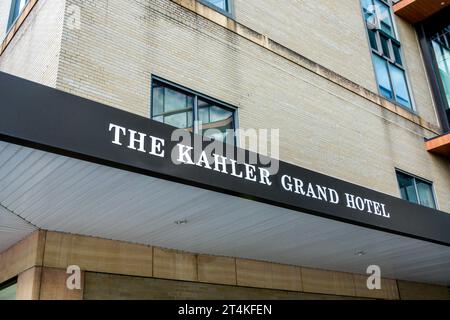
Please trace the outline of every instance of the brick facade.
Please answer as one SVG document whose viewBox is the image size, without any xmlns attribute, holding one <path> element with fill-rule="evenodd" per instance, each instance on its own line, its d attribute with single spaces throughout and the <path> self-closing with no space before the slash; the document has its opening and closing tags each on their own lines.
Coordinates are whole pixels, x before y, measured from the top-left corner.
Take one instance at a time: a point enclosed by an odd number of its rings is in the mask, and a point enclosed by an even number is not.
<svg viewBox="0 0 450 320">
<path fill-rule="evenodd" d="M 423 139 L 432 137 L 440 131 L 432 128 L 437 122 L 430 91 L 427 85 L 416 37 L 411 26 L 396 18 L 419 116 L 419 122 L 409 121 L 414 115 L 402 110 L 397 113 L 383 107 L 387 102 L 374 103 L 369 97 L 351 92 L 341 79 L 353 80 L 356 85 L 374 92 L 376 87 L 357 0 L 345 0 L 342 5 L 322 3 L 315 12 L 308 1 L 293 1 L 278 13 L 260 6 L 253 14 L 248 14 L 250 2 L 235 0 L 236 20 L 279 43 L 343 77 L 336 81 L 293 62 L 214 22 L 219 14 L 206 7 L 201 10 L 208 19 L 189 9 L 189 5 L 201 6 L 193 0 L 180 2 L 184 7 L 171 0 L 129 1 L 96 1 L 68 0 L 64 2 L 40 1 L 0 59 L 0 70 L 17 75 L 144 116 L 149 116 L 150 96 L 150 77 L 155 75 L 224 101 L 239 108 L 239 123 L 241 128 L 280 128 L 280 159 L 399 197 L 394 168 L 399 168 L 434 182 L 440 210 L 450 211 L 450 177 L 448 160 L 428 154 L 423 147 Z M 295 35 L 285 31 L 286 25 L 276 26 L 284 10 L 304 12 L 294 24 L 307 30 L 309 14 L 317 18 L 333 11 L 341 19 L 340 24 L 321 22 L 314 30 Z M 81 29 L 74 29 L 66 22 L 73 17 L 67 9 L 72 6 L 79 6 L 81 14 Z M 355 44 L 347 46 L 336 39 L 337 27 L 347 30 Z M 337 48 L 332 59 L 328 55 L 333 47 Z M 347 59 L 338 55 L 353 52 Z M 421 126 L 421 122 L 430 123 L 431 127 Z M 280 30 L 272 34 L 265 29 Z M 354 65 L 358 65 L 358 73 L 353 72 Z M 66 24 L 62 22 L 64 7 Z M 264 28 L 256 21 L 264 21 Z M 318 53 L 316 58 L 308 50 Z M 272 5 L 267 1 L 264 6 Z"/>
<path fill-rule="evenodd" d="M 60 89 L 145 116 L 149 115 L 151 75 L 156 75 L 231 104 L 239 108 L 240 128 L 280 128 L 280 159 L 399 197 L 394 168 L 399 168 L 434 182 L 440 209 L 450 212 L 450 174 L 448 161 L 426 153 L 423 144 L 424 137 L 433 137 L 435 133 L 402 117 L 335 83 L 304 68 L 169 0 L 137 1 L 98 1 L 94 3 L 72 0 L 67 3 L 80 5 L 82 16 L 81 30 L 64 29 L 57 85 Z M 426 81 L 423 69 L 417 60 L 419 55 L 416 39 L 403 23 L 399 23 L 407 36 L 401 39 L 405 47 L 406 63 L 415 66 L 409 72 L 417 74 L 414 81 L 422 84 L 413 87 L 413 92 L 422 92 L 415 100 L 424 102 L 417 106 L 419 115 L 436 123 L 428 87 L 422 88 Z M 358 70 L 373 69 L 368 58 L 366 63 L 358 63 Z M 335 60 L 333 65 L 354 64 L 353 59 Z M 360 47 L 367 48 L 366 39 L 360 36 Z M 355 32 L 364 33 L 363 22 Z M 342 6 L 340 10 L 348 10 L 347 6 Z M 237 0 L 236 11 L 240 7 Z"/>
<path fill-rule="evenodd" d="M 280 128 L 280 156 L 282 160 L 398 197 L 399 193 L 395 172 L 398 168 L 434 182 L 439 209 L 450 213 L 450 166 L 448 160 L 429 154 L 424 147 L 424 138 L 431 138 L 440 132 L 431 94 L 413 27 L 396 16 L 396 20 L 417 112 L 417 116 L 394 106 L 378 96 L 359 0 L 330 1 L 326 0 L 287 0 L 282 6 L 276 0 L 234 0 L 235 18 L 243 27 L 193 0 L 40 0 L 0 57 L 0 70 L 143 116 L 148 117 L 151 98 L 151 76 L 155 75 L 238 107 L 240 128 Z M 194 253 L 179 255 L 159 249 L 152 251 L 151 258 L 160 257 L 161 267 L 153 261 L 150 274 L 141 274 L 141 260 L 150 257 L 142 253 L 136 254 L 137 264 L 125 273 L 113 269 L 119 266 L 114 262 L 110 270 L 100 263 L 87 266 L 85 297 L 113 298 L 94 283 L 114 283 L 122 297 L 137 297 L 121 285 L 127 277 L 102 273 L 137 275 L 149 279 L 138 284 L 151 297 L 166 297 L 148 289 L 153 286 L 171 288 L 168 295 L 191 299 L 191 290 L 214 292 L 214 298 L 231 297 L 235 299 L 247 294 L 258 299 L 268 297 L 301 298 L 316 297 L 315 294 L 372 298 L 380 298 L 357 294 L 362 285 L 357 275 L 345 274 L 353 279 L 351 287 L 336 286 L 322 289 L 317 279 L 331 275 L 326 273 L 296 283 L 280 278 L 279 274 L 300 275 L 300 266 L 274 266 L 260 262 L 234 261 L 236 270 L 262 270 L 262 278 L 246 278 L 239 284 L 239 278 L 228 269 L 219 272 L 224 276 L 215 282 Z M 414 297 L 415 285 L 399 285 L 393 279 L 392 292 L 381 298 L 394 299 L 405 297 Z M 79 30 L 66 22 L 74 16 L 66 9 L 72 6 L 80 7 L 81 23 Z M 30 265 L 26 267 L 61 268 L 60 259 L 51 263 Z M 195 261 L 188 269 L 169 269 L 173 261 L 183 261 L 183 266 Z M 0 14 L 0 34 L 4 34 L 6 15 Z M 259 289 L 230 288 L 229 284 Z M 234 265 L 225 257 L 220 265 Z M 8 7 L 3 0 L 0 4 L 1 13 Z M 316 288 L 311 296 L 299 292 L 310 292 L 307 288 Z M 174 278 L 191 282 L 173 282 Z"/>
</svg>

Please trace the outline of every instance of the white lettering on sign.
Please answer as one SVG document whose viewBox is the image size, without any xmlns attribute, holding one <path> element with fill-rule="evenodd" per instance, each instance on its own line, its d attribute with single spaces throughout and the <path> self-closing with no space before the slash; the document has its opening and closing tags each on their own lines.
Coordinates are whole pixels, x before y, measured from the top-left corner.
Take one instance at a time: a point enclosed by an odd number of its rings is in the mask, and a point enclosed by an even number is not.
<svg viewBox="0 0 450 320">
<path fill-rule="evenodd" d="M 289 176 L 290 175 L 283 175 L 281 178 L 281 184 L 284 190 L 303 196 L 327 202 L 334 204 L 338 204 L 340 199 L 338 194 L 336 190 L 328 187 L 316 184 L 308 183 L 303 182 L 303 180 Z"/>
<path fill-rule="evenodd" d="M 346 199 L 346 207 L 354 209 L 360 211 L 374 214 L 386 218 L 390 218 L 390 213 L 386 212 L 385 208 L 385 204 L 380 203 L 373 200 L 366 199 L 358 196 L 352 195 L 354 194 L 345 193 Z"/>
<path fill-rule="evenodd" d="M 270 173 L 267 169 L 255 166 L 247 163 L 243 163 L 243 167 L 240 167 L 237 161 L 233 159 L 225 157 L 221 155 L 213 154 L 212 158 L 215 163 L 210 163 L 208 160 L 208 155 L 203 150 L 197 160 L 193 154 L 194 148 L 178 143 L 176 146 L 178 154 L 177 159 L 178 164 L 195 165 L 209 170 L 213 170 L 221 173 L 233 176 L 237 178 L 244 179 L 252 182 L 256 182 L 265 185 L 271 186 Z M 229 172 L 227 169 L 227 164 L 231 167 Z"/>
<path fill-rule="evenodd" d="M 229 157 L 200 149 L 198 153 L 196 148 L 179 143 L 174 146 L 171 154 L 174 164 L 179 165 L 189 165 L 204 168 L 204 169 L 231 176 L 252 183 L 260 184 L 265 186 L 272 187 L 275 174 L 271 174 L 270 170 L 259 166 Z M 166 155 L 164 148 L 166 144 L 164 139 L 150 135 L 110 123 L 109 130 L 113 136 L 111 142 L 112 144 L 138 152 L 162 158 Z M 309 198 L 315 201 L 326 202 L 335 205 L 340 204 L 341 198 L 336 189 L 323 185 L 306 181 L 303 179 L 285 174 L 280 179 L 281 190 L 292 193 L 299 197 Z M 359 212 L 369 214 L 383 218 L 390 218 L 390 214 L 386 209 L 386 205 L 377 201 L 363 197 L 347 192 L 342 195 L 343 202 L 342 206 Z"/>
<path fill-rule="evenodd" d="M 145 153 L 147 150 L 151 150 L 148 153 L 154 156 L 164 157 L 164 152 L 163 148 L 165 143 L 164 139 L 148 135 L 147 134 L 128 129 L 128 137 L 126 128 L 113 124 L 109 124 L 109 131 L 114 133 L 114 138 L 111 143 L 122 146 L 124 141 L 126 143 L 128 148 L 134 150 Z M 124 139 L 121 137 L 124 136 Z"/>
</svg>

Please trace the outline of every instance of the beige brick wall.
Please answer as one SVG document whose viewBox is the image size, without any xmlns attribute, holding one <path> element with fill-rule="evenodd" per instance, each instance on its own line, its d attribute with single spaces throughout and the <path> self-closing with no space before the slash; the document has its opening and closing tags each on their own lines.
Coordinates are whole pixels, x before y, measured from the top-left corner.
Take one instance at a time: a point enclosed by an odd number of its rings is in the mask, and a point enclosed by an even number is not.
<svg viewBox="0 0 450 320">
<path fill-rule="evenodd" d="M 119 0 L 87 2 L 68 0 L 68 4 L 82 5 L 82 19 L 81 30 L 64 29 L 64 38 L 57 84 L 57 88 L 148 117 L 150 101 L 150 76 L 154 74 L 239 107 L 239 119 L 241 128 L 280 128 L 281 156 L 283 160 L 397 196 L 399 195 L 394 169 L 398 167 L 435 182 L 440 208 L 450 212 L 450 169 L 447 161 L 427 153 L 423 145 L 423 137 L 432 137 L 433 133 L 310 71 L 283 58 L 168 0 L 130 1 L 125 4 Z M 344 2 L 349 6 L 358 0 Z M 366 72 L 363 67 L 354 73 Z"/>
<path fill-rule="evenodd" d="M 283 0 L 281 5 L 280 0 L 233 0 L 235 5 L 235 12 L 236 20 L 265 35 L 316 62 L 357 83 L 377 93 L 377 88 L 368 45 L 364 23 L 362 18 L 359 0 L 342 0 L 338 1 L 320 0 Z M 358 66 L 358 72 L 355 72 L 355 66 Z"/>
<path fill-rule="evenodd" d="M 378 93 L 365 27 L 362 16 L 360 0 L 342 0 L 338 1 L 320 0 L 284 0 L 282 6 L 278 0 L 233 0 L 235 5 L 235 15 L 237 21 L 246 25 L 291 49 L 372 91 Z M 412 93 L 418 113 L 428 121 L 432 123 L 438 124 L 432 98 L 414 29 L 409 23 L 397 17 L 396 23 L 407 69 L 409 79 L 413 88 Z"/>
<path fill-rule="evenodd" d="M 63 21 L 63 13 L 65 9 L 65 0 L 40 0 L 31 12 L 4 52 L 0 57 L 0 71 L 5 72 L 30 80 L 41 83 L 55 88 L 58 69 Z M 10 5 L 10 0 L 1 0 L 0 11 Z M 5 23 L 0 15 L 0 26 Z M 8 2 L 5 6 L 4 2 Z"/>
</svg>

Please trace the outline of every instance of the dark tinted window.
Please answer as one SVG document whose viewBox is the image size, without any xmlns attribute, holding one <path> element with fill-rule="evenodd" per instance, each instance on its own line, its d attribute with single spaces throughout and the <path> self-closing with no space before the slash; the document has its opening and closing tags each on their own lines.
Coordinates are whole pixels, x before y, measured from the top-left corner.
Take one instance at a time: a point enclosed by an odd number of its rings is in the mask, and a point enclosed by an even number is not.
<svg viewBox="0 0 450 320">
<path fill-rule="evenodd" d="M 424 180 L 402 172 L 397 172 L 397 178 L 399 186 L 402 199 L 415 203 L 423 205 L 432 208 L 436 208 L 435 197 L 434 198 L 433 188 L 431 183 Z"/>
</svg>

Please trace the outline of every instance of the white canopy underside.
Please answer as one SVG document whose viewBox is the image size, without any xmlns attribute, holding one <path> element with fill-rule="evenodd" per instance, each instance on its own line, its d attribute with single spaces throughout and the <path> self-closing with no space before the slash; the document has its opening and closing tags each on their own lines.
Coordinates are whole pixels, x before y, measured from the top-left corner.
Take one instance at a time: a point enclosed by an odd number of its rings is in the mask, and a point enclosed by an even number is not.
<svg viewBox="0 0 450 320">
<path fill-rule="evenodd" d="M 0 253 L 38 228 L 152 245 L 198 253 L 246 258 L 346 272 L 365 273 L 367 266 L 374 264 L 380 266 L 383 277 L 406 280 L 450 285 L 450 247 L 440 245 L 361 227 L 233 196 L 143 175 L 0 141 Z M 181 220 L 186 220 L 187 224 L 175 224 Z M 355 253 L 362 251 L 367 254 L 360 256 Z"/>
</svg>

